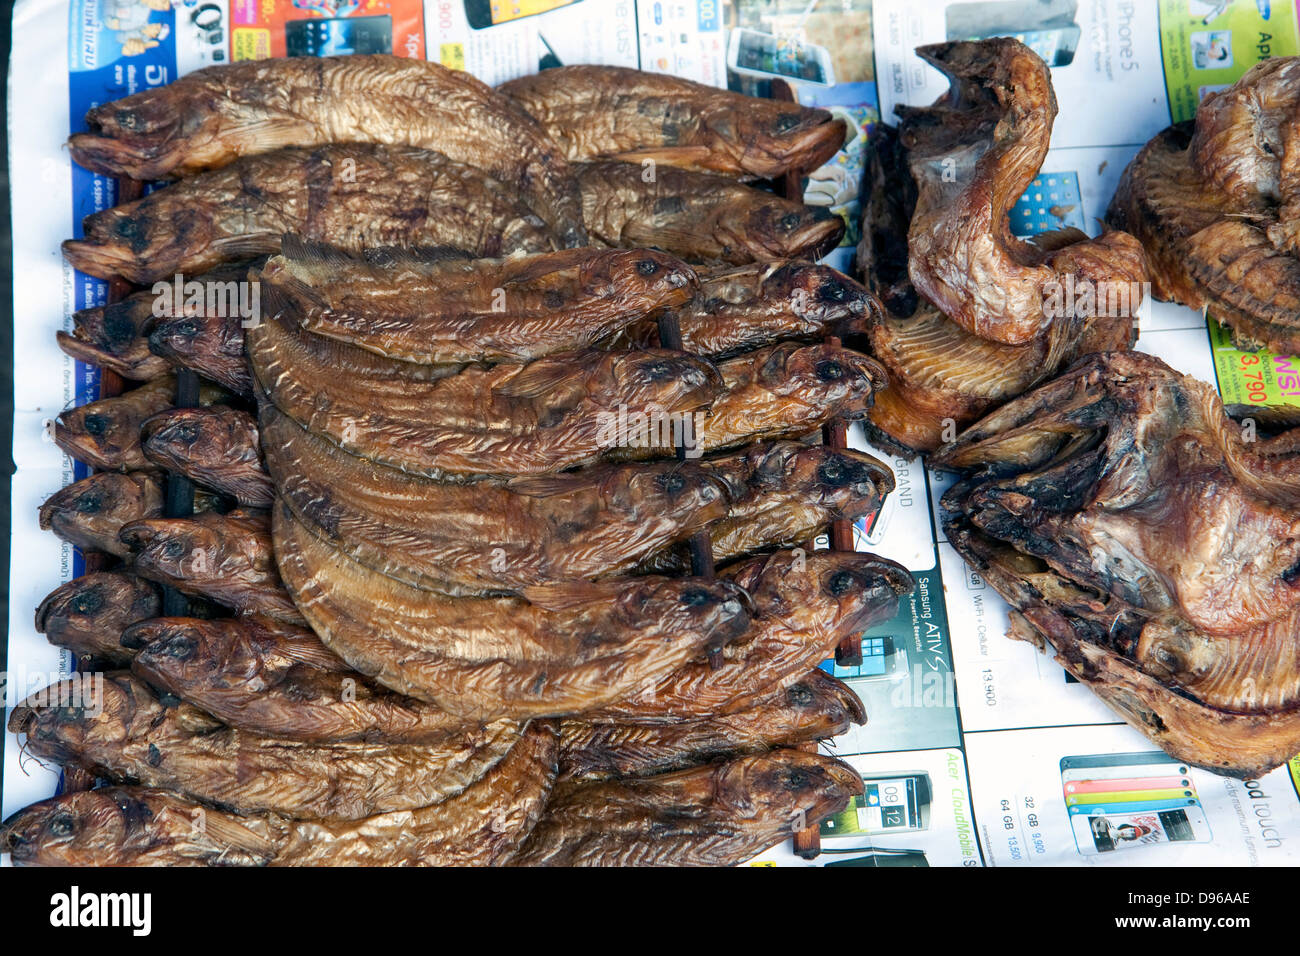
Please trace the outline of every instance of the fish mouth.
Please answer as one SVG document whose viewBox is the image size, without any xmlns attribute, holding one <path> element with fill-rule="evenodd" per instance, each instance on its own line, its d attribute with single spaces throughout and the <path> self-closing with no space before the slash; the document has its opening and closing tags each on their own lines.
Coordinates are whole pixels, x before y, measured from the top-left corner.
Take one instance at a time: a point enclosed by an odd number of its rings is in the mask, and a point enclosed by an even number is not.
<svg viewBox="0 0 1300 956">
<path fill-rule="evenodd" d="M 825 207 L 813 206 L 808 207 L 817 218 L 814 222 L 807 225 L 798 230 L 792 239 L 792 243 L 798 250 L 800 255 L 816 259 L 820 259 L 838 246 L 846 230 L 845 220 Z"/>
<path fill-rule="evenodd" d="M 0 823 L 0 853 L 9 853 L 15 862 L 28 862 L 37 855 L 37 842 L 23 833 L 28 827 L 28 821 L 35 816 L 31 811 L 32 807 L 26 807 L 16 811 Z"/>
<path fill-rule="evenodd" d="M 843 119 L 835 117 L 828 111 L 817 111 L 824 113 L 823 121 L 797 134 L 786 150 L 787 155 L 801 157 L 800 166 L 806 171 L 811 171 L 823 165 L 843 147 L 847 136 L 847 124 Z"/>
<path fill-rule="evenodd" d="M 850 766 L 839 761 L 834 761 L 824 766 L 824 773 L 833 783 L 837 787 L 847 792 L 848 796 L 859 796 L 865 794 L 865 786 L 860 774 Z"/>
<path fill-rule="evenodd" d="M 25 703 L 19 703 L 12 712 L 8 721 L 8 731 L 16 735 L 27 734 L 30 728 L 37 718 L 36 709 Z"/>
</svg>

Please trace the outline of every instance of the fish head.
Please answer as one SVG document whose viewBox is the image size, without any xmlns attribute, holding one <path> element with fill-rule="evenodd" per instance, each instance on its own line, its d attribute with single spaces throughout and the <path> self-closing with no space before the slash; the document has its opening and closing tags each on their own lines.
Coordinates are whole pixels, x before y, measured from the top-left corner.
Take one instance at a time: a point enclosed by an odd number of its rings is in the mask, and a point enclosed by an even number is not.
<svg viewBox="0 0 1300 956">
<path fill-rule="evenodd" d="M 63 642 L 71 642 L 79 635 L 92 636 L 116 620 L 140 620 L 156 614 L 161 602 L 156 586 L 133 575 L 117 572 L 97 572 L 81 576 L 66 583 L 46 597 L 37 608 L 35 616 L 35 629 Z"/>
<path fill-rule="evenodd" d="M 887 385 L 887 373 L 882 365 L 868 356 L 842 347 L 822 344 L 801 346 L 796 343 L 784 343 L 770 349 L 758 372 L 758 379 L 766 389 L 774 394 L 811 404 L 834 408 L 836 417 L 858 419 L 865 416 L 872 403 L 873 393 Z"/>
<path fill-rule="evenodd" d="M 618 249 L 593 257 L 583 276 L 583 290 L 616 290 L 619 296 L 631 296 L 650 305 L 656 304 L 666 307 L 681 305 L 688 301 L 698 287 L 698 279 L 694 270 L 683 261 L 665 253 L 648 249 Z"/>
<path fill-rule="evenodd" d="M 867 314 L 872 310 L 873 298 L 867 288 L 835 268 L 792 260 L 778 265 L 765 276 L 762 285 L 764 298 L 787 300 L 797 315 L 806 318 L 815 318 L 827 323 L 850 322 Z"/>
<path fill-rule="evenodd" d="M 783 748 L 766 753 L 739 758 L 720 765 L 714 778 L 713 804 L 725 807 L 737 817 L 787 818 L 790 832 L 801 829 L 845 808 L 853 797 L 865 791 L 860 775 L 844 762 L 819 754 Z"/>
<path fill-rule="evenodd" d="M 666 349 L 646 349 L 611 352 L 606 360 L 608 375 L 593 385 L 590 395 L 600 407 L 612 410 L 624 405 L 629 412 L 649 412 L 655 407 L 663 411 L 686 411 L 708 406 L 724 389 L 723 380 L 716 367 L 705 359 Z"/>
<path fill-rule="evenodd" d="M 115 176 L 128 169 L 135 179 L 160 179 L 186 159 L 186 151 L 193 149 L 195 137 L 219 141 L 220 124 L 225 120 L 220 111 L 212 109 L 212 91 L 203 85 L 149 88 L 124 98 L 93 107 L 86 114 L 86 132 L 72 136 L 68 144 L 74 161 L 89 170 Z"/>
<path fill-rule="evenodd" d="M 78 311 L 72 318 L 76 336 L 101 346 L 113 354 L 122 354 L 137 344 L 153 320 L 146 300 L 133 296 L 113 304 Z"/>
<path fill-rule="evenodd" d="M 1142 671 L 1165 683 L 1178 684 L 1192 682 L 1214 671 L 1224 658 L 1225 650 L 1222 642 L 1195 631 L 1178 621 L 1157 618 L 1150 621 L 1143 627 L 1135 649 L 1135 659 Z"/>
<path fill-rule="evenodd" d="M 149 347 L 153 353 L 162 357 L 183 362 L 197 357 L 214 356 L 230 357 L 243 355 L 243 330 L 239 316 L 211 316 L 190 309 L 189 314 L 158 319 L 149 335 Z"/>
<path fill-rule="evenodd" d="M 784 693 L 785 708 L 792 713 L 801 728 L 814 731 L 817 738 L 837 736 L 846 732 L 853 725 L 863 725 L 866 721 L 866 713 L 860 698 L 847 684 L 819 669 L 814 669 L 804 678 L 786 687 Z"/>
<path fill-rule="evenodd" d="M 143 686 L 126 674 L 93 674 L 88 672 L 67 678 L 32 693 L 13 708 L 8 723 L 9 732 L 26 736 L 28 745 L 39 755 L 64 763 L 76 763 L 79 755 L 101 748 L 120 749 L 128 740 L 132 718 L 142 708 L 157 708 L 157 703 Z"/>
<path fill-rule="evenodd" d="M 765 178 L 773 178 L 788 169 L 810 171 L 822 165 L 844 146 L 848 130 L 846 123 L 826 110 L 803 107 L 796 103 L 771 100 L 753 100 L 751 108 L 741 109 L 727 108 L 714 111 L 702 118 L 702 129 L 713 147 L 730 153 L 739 168 Z"/>
<path fill-rule="evenodd" d="M 716 646 L 721 646 L 743 635 L 749 626 L 751 602 L 742 588 L 728 581 L 690 577 L 686 578 L 645 577 L 627 588 L 624 597 L 626 606 L 634 610 L 628 617 L 634 627 L 649 628 L 658 633 L 692 635 L 694 639 Z"/>
<path fill-rule="evenodd" d="M 162 488 L 158 478 L 146 473 L 98 472 L 55 493 L 39 509 L 39 525 L 44 530 L 51 530 L 63 537 L 78 543 L 92 539 L 116 547 L 116 531 L 123 523 L 160 513 L 162 509 Z"/>
<path fill-rule="evenodd" d="M 796 453 L 790 464 L 786 486 L 807 490 L 808 497 L 823 504 L 844 518 L 858 517 L 874 508 L 894 487 L 894 474 L 888 466 L 871 455 L 851 449 L 837 450 L 822 446 L 804 446 Z"/>
<path fill-rule="evenodd" d="M 173 693 L 179 693 L 179 689 L 198 685 L 243 686 L 260 670 L 261 660 L 255 645 L 246 639 L 248 633 L 234 619 L 206 620 L 187 618 L 161 618 L 140 622 L 124 630 L 121 640 L 125 646 L 139 648 L 131 667 L 140 676 L 151 684 Z"/>
<path fill-rule="evenodd" d="M 644 515 L 647 522 L 687 517 L 693 518 L 697 526 L 725 517 L 730 508 L 731 498 L 726 486 L 722 481 L 695 463 L 689 462 L 676 462 L 632 469 L 619 469 L 625 479 L 613 487 L 609 496 L 610 504 L 620 510 L 626 509 Z"/>
<path fill-rule="evenodd" d="M 101 462 L 113 457 L 130 445 L 136 433 L 136 422 L 125 410 L 110 403 L 96 402 L 69 410 L 59 415 L 55 421 L 54 432 L 55 443 L 70 456 L 80 461 Z"/>
<path fill-rule="evenodd" d="M 745 561 L 728 569 L 727 574 L 753 596 L 759 615 L 784 619 L 798 613 L 801 608 L 835 607 L 834 629 L 864 629 L 891 617 L 896 613 L 899 598 L 914 588 L 912 575 L 899 564 L 868 553 L 786 549 Z"/>
<path fill-rule="evenodd" d="M 723 228 L 727 234 L 727 244 L 749 251 L 755 260 L 778 258 L 821 258 L 837 246 L 845 231 L 845 220 L 824 206 L 812 206 L 760 194 L 763 200 L 734 208 L 734 215 L 728 217 Z"/>
<path fill-rule="evenodd" d="M 210 577 L 218 572 L 223 549 L 222 536 L 217 529 L 193 520 L 153 518 L 126 523 L 119 529 L 118 538 L 131 554 L 134 566 L 142 573 L 157 573 L 173 579 L 184 579 L 194 577 Z"/>
<path fill-rule="evenodd" d="M 233 434 L 236 421 L 217 406 L 169 409 L 147 419 L 140 425 L 141 443 L 146 456 L 167 466 L 197 461 L 210 462 L 225 462 L 241 455 L 249 447 Z"/>
</svg>

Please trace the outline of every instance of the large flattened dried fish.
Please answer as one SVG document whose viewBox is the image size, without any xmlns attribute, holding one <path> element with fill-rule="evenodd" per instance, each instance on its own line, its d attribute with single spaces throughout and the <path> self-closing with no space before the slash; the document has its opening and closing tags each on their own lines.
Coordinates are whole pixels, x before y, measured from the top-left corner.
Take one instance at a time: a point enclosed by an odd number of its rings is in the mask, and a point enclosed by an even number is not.
<svg viewBox="0 0 1300 956">
<path fill-rule="evenodd" d="M 824 207 L 806 205 L 717 176 L 673 168 L 659 168 L 649 171 L 634 163 L 606 161 L 576 165 L 575 170 L 582 193 L 584 220 L 592 239 L 611 246 L 660 249 L 693 262 L 716 262 L 738 264 L 782 258 L 820 258 L 836 246 L 844 233 L 844 221 Z"/>
<path fill-rule="evenodd" d="M 357 740 L 373 743 L 441 743 L 466 727 L 466 722 L 430 705 L 386 690 L 353 670 L 311 632 L 261 618 L 247 617 L 235 619 L 156 618 L 137 622 L 122 633 L 121 642 L 138 650 L 130 663 L 134 673 L 154 687 L 198 707 L 228 725 L 264 735 L 324 743 Z"/>
<path fill-rule="evenodd" d="M 701 463 L 705 470 L 724 482 L 732 502 L 725 518 L 709 527 L 713 557 L 720 562 L 766 549 L 801 546 L 815 538 L 831 520 L 854 520 L 876 510 L 894 486 L 893 472 L 883 463 L 866 453 L 787 441 L 754 445 L 740 452 Z M 653 555 L 640 565 L 644 570 L 681 571 L 690 567 L 689 556 L 681 546 Z"/>
<path fill-rule="evenodd" d="M 223 262 L 278 252 L 285 232 L 352 250 L 400 245 L 456 248 L 482 257 L 546 251 L 556 245 L 548 229 L 517 199 L 514 192 L 478 169 L 457 163 L 440 153 L 408 147 L 347 143 L 308 148 L 288 147 L 267 154 L 246 156 L 223 168 L 188 178 L 137 200 L 86 217 L 83 239 L 64 241 L 63 253 L 77 270 L 104 278 L 119 276 L 139 285 L 201 273 Z"/>
<path fill-rule="evenodd" d="M 867 719 L 861 701 L 849 686 L 816 668 L 798 681 L 780 688 L 740 712 L 661 724 L 590 723 L 580 720 L 564 720 L 561 725 L 560 777 L 592 779 L 660 774 L 711 761 L 721 757 L 757 752 L 837 736 Z"/>
<path fill-rule="evenodd" d="M 261 614 L 285 623 L 301 625 L 302 620 L 280 580 L 272 548 L 270 520 L 266 512 L 237 510 L 224 514 L 209 511 L 187 518 L 145 518 L 122 525 L 117 536 L 131 559 L 133 570 L 143 577 L 169 585 L 185 593 L 200 595 L 242 613 Z"/>
<path fill-rule="evenodd" d="M 557 741 L 554 726 L 535 721 L 514 748 L 489 772 L 457 796 L 430 807 L 384 814 L 357 821 L 295 821 L 271 814 L 231 814 L 166 790 L 141 787 L 112 787 L 73 792 L 34 804 L 8 818 L 0 832 L 0 844 L 18 865 L 63 866 L 333 866 L 493 865 L 513 853 L 539 820 L 555 779 Z"/>
<path fill-rule="evenodd" d="M 1017 634 L 1052 646 L 1068 669 L 1156 743 L 1183 760 L 1223 772 L 1255 776 L 1287 760 L 1300 746 L 1300 579 L 1299 467 L 1294 436 L 1252 443 L 1225 414 L 1214 390 L 1140 353 L 1107 353 L 1084 360 L 1064 376 L 1018 399 L 977 424 L 934 459 L 937 466 L 970 473 L 943 496 L 948 540 L 1016 609 Z"/>
<path fill-rule="evenodd" d="M 844 144 L 846 125 L 825 110 L 802 107 L 796 103 L 750 97 L 673 76 L 618 67 L 581 65 L 552 69 L 506 82 L 500 88 L 536 118 L 571 159 L 609 158 L 668 165 L 744 178 L 776 178 L 792 170 L 811 171 L 826 162 Z"/>
<path fill-rule="evenodd" d="M 728 494 L 722 483 L 698 464 L 671 462 L 596 466 L 566 474 L 509 481 L 441 484 L 363 460 L 308 432 L 268 404 L 261 413 L 267 462 L 283 502 L 321 537 L 362 564 L 414 586 L 456 594 L 516 592 L 529 586 L 566 580 L 605 577 L 633 569 L 641 558 L 689 537 L 728 514 Z"/>
<path fill-rule="evenodd" d="M 168 409 L 147 419 L 140 427 L 141 447 L 145 458 L 156 466 L 188 477 L 204 488 L 232 497 L 241 505 L 251 508 L 268 508 L 274 496 L 274 489 L 262 463 L 257 421 L 251 414 L 228 406 Z"/>
<path fill-rule="evenodd" d="M 1300 176 L 1296 172 L 1300 141 L 1296 132 L 1300 118 L 1300 57 L 1278 57 L 1257 64 L 1232 86 L 1204 98 L 1194 121 L 1169 127 L 1151 140 L 1125 170 L 1107 216 L 1109 222 L 1140 237 L 1151 263 L 1153 289 L 1158 297 L 1208 312 L 1231 328 L 1244 348 L 1263 346 L 1288 355 L 1300 351 L 1300 234 L 1295 225 L 1300 209 Z"/>
<path fill-rule="evenodd" d="M 49 700 L 70 700 L 84 682 L 44 689 L 21 703 L 10 713 L 9 732 L 24 735 L 26 751 L 38 757 L 83 768 L 114 780 L 167 789 L 238 811 L 283 813 L 301 819 L 353 820 L 391 811 L 422 808 L 455 796 L 494 767 L 519 741 L 522 727 L 511 721 L 463 728 L 455 737 L 430 745 L 351 742 L 310 743 L 267 737 L 223 726 L 207 715 L 188 707 L 164 707 L 144 682 L 125 671 L 109 673 L 96 685 L 96 699 L 81 706 L 49 706 Z"/>
<path fill-rule="evenodd" d="M 722 572 L 724 578 L 744 588 L 752 598 L 756 612 L 745 637 L 723 648 L 723 664 L 715 668 L 704 662 L 690 662 L 656 684 L 644 686 L 638 693 L 585 715 L 590 722 L 635 723 L 672 723 L 684 719 L 700 719 L 744 710 L 783 685 L 794 681 L 831 655 L 839 642 L 895 615 L 899 598 L 913 590 L 913 579 L 903 566 L 868 553 L 778 551 L 731 565 Z"/>
<path fill-rule="evenodd" d="M 130 661 L 133 651 L 120 644 L 122 633 L 135 622 L 155 617 L 161 610 L 161 592 L 157 585 L 126 571 L 100 571 L 78 577 L 61 585 L 42 600 L 35 613 L 35 629 L 55 645 L 65 647 L 79 657 L 84 656 L 120 667 Z"/>
<path fill-rule="evenodd" d="M 61 538 L 83 549 L 103 551 L 121 558 L 130 552 L 117 535 L 122 526 L 133 521 L 161 516 L 164 502 L 163 484 L 159 476 L 148 472 L 97 472 L 56 492 L 40 507 L 38 521 L 42 530 L 52 531 Z"/>
<path fill-rule="evenodd" d="M 582 351 L 546 357 L 527 364 L 471 368 L 435 381 L 416 381 L 409 370 L 430 367 L 395 362 L 343 344 L 295 330 L 274 318 L 249 331 L 247 347 L 256 379 L 264 398 L 286 415 L 349 452 L 401 470 L 443 480 L 461 480 L 483 475 L 548 473 L 595 461 L 616 444 L 619 410 L 643 412 L 653 406 L 666 415 L 691 413 L 708 405 L 723 391 L 722 377 L 708 361 L 668 350 Z"/>
<path fill-rule="evenodd" d="M 504 259 L 431 258 L 413 250 L 373 250 L 361 257 L 285 239 L 283 255 L 272 258 L 260 272 L 271 312 L 285 310 L 306 329 L 392 358 L 428 364 L 482 362 L 526 362 L 549 354 L 589 347 L 639 320 L 688 301 L 697 280 L 689 267 L 672 257 L 652 250 L 602 250 L 585 248 Z"/>
<path fill-rule="evenodd" d="M 585 245 L 577 194 L 563 155 L 535 121 L 514 103 L 464 71 L 455 71 L 425 60 L 374 54 L 316 58 L 266 59 L 200 69 L 166 85 L 92 108 L 86 116 L 87 131 L 69 140 L 73 160 L 93 171 L 147 180 L 211 169 L 287 146 L 318 146 L 335 143 L 370 143 L 435 149 L 459 163 L 479 168 L 518 192 L 568 246 Z"/>
<path fill-rule="evenodd" d="M 739 864 L 796 832 L 844 809 L 852 798 L 864 791 L 858 772 L 835 758 L 784 748 L 770 753 L 738 757 L 726 762 L 654 777 L 603 782 L 570 781 L 557 786 L 543 817 L 521 849 L 508 861 L 514 866 L 722 866 Z"/>
<path fill-rule="evenodd" d="M 323 642 L 359 671 L 394 689 L 469 719 L 564 715 L 602 706 L 664 678 L 688 661 L 704 657 L 706 649 L 735 639 L 749 624 L 744 591 L 730 582 L 687 578 L 649 577 L 529 588 L 525 598 L 451 598 L 415 589 L 357 564 L 309 532 L 282 506 L 274 508 L 276 553 L 284 579 L 302 612 Z"/>
<path fill-rule="evenodd" d="M 918 193 L 908 236 L 910 278 L 917 292 L 963 329 L 982 338 L 1007 345 L 1024 345 L 1040 334 L 1057 315 L 1050 294 L 1071 284 L 1097 289 L 1145 281 L 1146 263 L 1140 243 L 1127 233 L 1108 232 L 1093 240 L 1077 232 L 1063 235 L 1064 242 L 1044 244 L 1021 241 L 1010 233 L 1008 212 L 1038 173 L 1047 150 L 1057 106 L 1047 65 L 1017 39 L 995 39 L 946 43 L 918 48 L 917 54 L 948 76 L 952 88 L 928 108 L 899 107 L 900 137 Z"/>
<path fill-rule="evenodd" d="M 845 322 L 857 319 L 875 307 L 870 296 L 860 284 L 829 266 L 797 261 L 756 262 L 701 274 L 699 290 L 691 302 L 675 310 L 684 351 L 719 359 L 787 340 L 811 340 L 821 338 Z M 640 322 L 615 341 L 645 347 L 659 344 L 657 322 Z"/>
</svg>

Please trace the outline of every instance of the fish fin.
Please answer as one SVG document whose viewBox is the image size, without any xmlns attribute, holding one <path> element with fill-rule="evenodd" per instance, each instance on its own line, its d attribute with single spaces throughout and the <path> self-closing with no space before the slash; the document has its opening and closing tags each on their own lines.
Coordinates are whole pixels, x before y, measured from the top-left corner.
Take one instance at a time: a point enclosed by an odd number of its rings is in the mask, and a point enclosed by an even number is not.
<svg viewBox="0 0 1300 956">
<path fill-rule="evenodd" d="M 570 360 L 566 361 L 553 357 L 535 361 L 525 366 L 514 376 L 493 390 L 502 397 L 530 399 L 565 390 L 580 382 L 588 372 L 582 363 Z"/>
<path fill-rule="evenodd" d="M 265 234 L 252 233 L 218 238 L 212 241 L 210 248 L 222 259 L 251 259 L 277 252 L 275 240 Z"/>
<path fill-rule="evenodd" d="M 469 251 L 451 246 L 426 246 L 422 247 L 383 247 L 369 248 L 363 251 L 362 257 L 368 264 L 383 268 L 391 268 L 408 262 L 417 263 L 434 264 L 443 262 L 471 260 L 475 258 Z"/>
<path fill-rule="evenodd" d="M 708 146 L 686 146 L 676 147 L 660 146 L 626 151 L 607 157 L 613 160 L 634 163 L 649 161 L 671 166 L 708 171 L 712 153 Z"/>
<path fill-rule="evenodd" d="M 308 240 L 294 233 L 286 233 L 281 236 L 280 247 L 280 254 L 286 260 L 293 263 L 317 264 L 332 267 L 346 268 L 356 263 L 357 258 L 335 246 L 325 243 Z"/>
<path fill-rule="evenodd" d="M 512 479 L 506 483 L 506 488 L 513 493 L 528 497 L 543 498 L 570 492 L 576 487 L 584 483 L 584 479 L 572 474 L 556 474 L 552 475 L 520 476 Z"/>
<path fill-rule="evenodd" d="M 319 641 L 304 637 L 305 638 L 286 641 L 276 649 L 289 660 L 321 670 L 343 672 L 352 671 L 351 667 Z"/>
<path fill-rule="evenodd" d="M 243 851 L 266 861 L 274 859 L 280 849 L 278 843 L 269 837 L 238 821 L 227 813 L 216 811 L 205 814 L 203 821 L 202 835 L 221 846 Z"/>
<path fill-rule="evenodd" d="M 535 585 L 524 588 L 521 593 L 528 602 L 546 611 L 558 612 L 609 600 L 608 588 L 589 581 L 569 581 L 551 584 Z"/>
</svg>

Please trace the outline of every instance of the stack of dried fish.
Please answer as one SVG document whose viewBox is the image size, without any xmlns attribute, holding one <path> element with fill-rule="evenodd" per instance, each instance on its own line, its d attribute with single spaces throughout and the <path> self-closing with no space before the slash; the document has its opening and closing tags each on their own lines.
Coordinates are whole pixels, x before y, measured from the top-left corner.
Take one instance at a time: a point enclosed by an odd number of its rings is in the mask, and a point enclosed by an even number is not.
<svg viewBox="0 0 1300 956">
<path fill-rule="evenodd" d="M 872 355 L 886 365 L 890 381 L 870 413 L 868 429 L 878 443 L 907 456 L 934 451 L 980 415 L 1055 374 L 1080 355 L 1099 350 L 1130 348 L 1136 336 L 1136 315 L 1147 270 L 1142 248 L 1130 234 L 1110 231 L 1093 240 L 1072 227 L 1023 241 L 1010 232 L 1008 212 L 1040 171 L 1057 109 L 1047 64 L 1017 40 L 995 39 L 928 46 L 916 52 L 948 76 L 952 88 L 929 108 L 899 108 L 899 128 L 878 127 L 873 136 L 857 263 L 869 288 L 881 298 L 885 311 L 866 315 L 857 328 Z"/>
<path fill-rule="evenodd" d="M 1288 355 L 1300 353 L 1300 239 L 1296 224 L 1300 206 L 1300 179 L 1296 171 L 1300 124 L 1300 57 L 1280 57 L 1262 61 L 1230 88 L 1209 95 L 1200 103 L 1195 120 L 1167 128 L 1146 145 L 1125 171 L 1107 218 L 1140 238 L 1150 260 L 1154 292 L 1159 298 L 1206 310 L 1230 328 L 1243 348 L 1266 348 Z"/>
<path fill-rule="evenodd" d="M 1012 634 L 1053 649 L 1062 665 L 1139 730 L 1179 760 L 1240 777 L 1257 778 L 1300 750 L 1300 431 L 1262 439 L 1228 418 L 1213 387 L 1175 372 L 1154 358 L 1134 351 L 1098 354 L 977 423 L 934 458 L 935 465 L 967 475 L 943 496 L 945 532 L 952 545 L 1012 605 Z"/>
<path fill-rule="evenodd" d="M 60 343 L 72 355 L 146 384 L 62 416 L 55 437 L 68 454 L 100 470 L 45 503 L 41 524 L 111 563 L 56 590 L 37 610 L 37 627 L 93 669 L 108 668 L 93 707 L 45 706 L 77 695 L 80 678 L 32 697 L 10 715 L 30 754 L 93 774 L 102 785 L 30 807 L 5 824 L 0 843 L 23 863 L 330 865 L 601 863 L 717 864 L 738 862 L 846 805 L 862 784 L 847 765 L 804 749 L 866 717 L 850 690 L 817 668 L 839 642 L 891 616 L 912 582 L 904 568 L 872 555 L 811 550 L 826 523 L 872 512 L 894 485 L 891 472 L 870 456 L 803 440 L 834 418 L 862 418 L 885 377 L 875 360 L 820 339 L 875 308 L 868 292 L 836 271 L 800 260 L 838 241 L 843 223 L 736 180 L 781 173 L 834 152 L 844 131 L 824 113 L 690 87 L 672 92 L 680 137 L 653 123 L 623 146 L 577 157 L 556 124 L 608 119 L 558 108 L 564 84 L 541 84 L 519 102 L 433 64 L 366 56 L 252 63 L 209 70 L 93 110 L 72 154 L 91 169 L 142 178 L 182 176 L 138 202 L 97 214 L 64 252 L 78 269 L 143 283 L 184 273 L 163 316 L 151 291 L 79 315 Z M 597 67 L 582 76 L 650 109 L 657 79 Z M 260 299 L 246 315 L 187 288 L 255 284 Z M 719 574 L 692 575 L 688 540 L 711 532 Z M 194 407 L 174 407 L 177 366 L 209 379 Z M 192 514 L 174 516 L 166 491 L 177 475 L 199 487 Z M 657 332 L 666 316 L 681 329 L 681 349 L 663 348 Z"/>
</svg>

